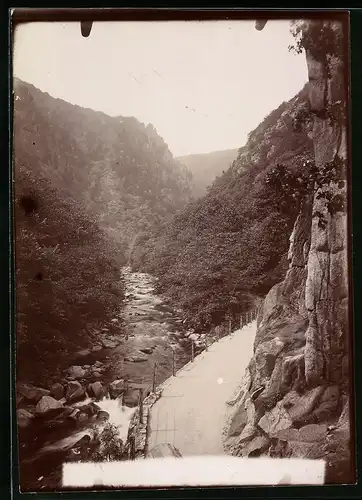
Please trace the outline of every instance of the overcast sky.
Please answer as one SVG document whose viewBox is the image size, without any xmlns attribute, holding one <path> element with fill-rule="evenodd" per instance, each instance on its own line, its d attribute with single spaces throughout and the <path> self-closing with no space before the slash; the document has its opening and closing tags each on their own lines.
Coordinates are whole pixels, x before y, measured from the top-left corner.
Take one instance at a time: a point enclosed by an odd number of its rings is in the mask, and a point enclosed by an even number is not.
<svg viewBox="0 0 362 500">
<path fill-rule="evenodd" d="M 287 21 L 270 21 L 262 32 L 258 32 L 251 21 L 188 22 L 110 22 L 94 23 L 90 37 L 82 38 L 79 23 L 31 23 L 18 26 L 15 36 L 14 75 L 53 96 L 112 115 L 134 116 L 145 124 L 152 123 L 167 143 L 174 156 L 240 147 L 245 143 L 248 132 L 257 126 L 264 117 L 284 100 L 288 100 L 298 92 L 307 80 L 305 56 L 290 53 L 287 46 L 293 42 Z"/>
</svg>

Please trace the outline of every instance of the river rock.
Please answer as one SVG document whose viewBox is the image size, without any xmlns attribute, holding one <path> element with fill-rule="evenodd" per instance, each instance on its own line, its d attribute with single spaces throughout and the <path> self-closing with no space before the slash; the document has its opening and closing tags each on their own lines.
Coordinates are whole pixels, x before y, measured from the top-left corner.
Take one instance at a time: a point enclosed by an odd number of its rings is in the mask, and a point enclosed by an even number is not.
<svg viewBox="0 0 362 500">
<path fill-rule="evenodd" d="M 50 394 L 49 390 L 33 386 L 34 385 L 28 384 L 19 384 L 17 389 L 18 389 L 19 394 L 23 396 L 27 401 L 31 402 L 36 403 L 44 396 L 46 396 Z"/>
<path fill-rule="evenodd" d="M 109 413 L 103 410 L 102 410 L 98 412 L 97 416 L 97 420 L 101 421 L 105 421 L 109 419 L 110 416 Z"/>
<path fill-rule="evenodd" d="M 89 416 L 97 415 L 100 410 L 101 412 L 101 409 L 96 403 L 92 402 L 91 403 L 84 405 L 78 408 L 80 412 L 87 414 Z"/>
<path fill-rule="evenodd" d="M 141 352 L 145 354 L 152 354 L 153 352 L 153 348 L 144 348 L 140 349 L 140 353 Z"/>
<path fill-rule="evenodd" d="M 105 395 L 105 390 L 101 382 L 97 381 L 90 385 L 91 394 L 93 394 L 95 398 L 100 399 L 102 399 Z"/>
<path fill-rule="evenodd" d="M 79 420 L 78 419 L 78 415 L 80 414 L 80 410 L 77 408 L 75 408 L 69 416 L 68 414 L 68 419 L 75 421 Z"/>
<path fill-rule="evenodd" d="M 96 370 L 92 372 L 92 376 L 96 378 L 100 378 L 102 377 L 101 373 L 97 370 Z"/>
<path fill-rule="evenodd" d="M 66 399 L 69 403 L 78 401 L 84 398 L 85 396 L 85 390 L 82 386 L 78 381 L 70 381 L 68 385 L 66 393 Z"/>
<path fill-rule="evenodd" d="M 123 394 L 125 390 L 125 383 L 124 379 L 120 379 L 114 381 L 110 383 L 109 388 L 109 394 L 112 399 L 116 399 L 117 398 Z"/>
<path fill-rule="evenodd" d="M 64 386 L 60 383 L 57 383 L 53 384 L 50 391 L 50 395 L 55 399 L 57 400 L 61 400 L 64 396 L 65 390 L 64 391 Z"/>
<path fill-rule="evenodd" d="M 110 321 L 113 323 L 118 323 L 119 320 L 116 318 L 114 318 Z"/>
<path fill-rule="evenodd" d="M 96 352 L 101 351 L 103 347 L 100 345 L 96 345 L 92 348 L 92 352 Z"/>
<path fill-rule="evenodd" d="M 104 348 L 111 349 L 116 348 L 118 345 L 118 343 L 114 341 L 107 339 L 103 338 L 102 340 L 101 338 L 101 342 Z"/>
<path fill-rule="evenodd" d="M 80 366 L 74 365 L 69 368 L 68 371 L 69 376 L 76 378 L 74 379 L 79 379 L 83 378 L 86 374 L 86 370 L 85 370 Z"/>
<path fill-rule="evenodd" d="M 78 356 L 85 357 L 89 355 L 91 351 L 89 350 L 91 349 L 83 349 L 85 350 L 81 350 L 77 352 L 77 354 Z"/>
<path fill-rule="evenodd" d="M 197 341 L 199 339 L 199 335 L 195 333 L 193 333 L 189 335 L 188 338 L 192 341 Z"/>
<path fill-rule="evenodd" d="M 28 411 L 24 409 L 21 409 L 17 410 L 17 419 L 18 425 L 20 428 L 24 428 L 28 427 L 31 423 L 34 417 L 34 415 Z"/>
<path fill-rule="evenodd" d="M 39 401 L 37 404 L 36 409 L 36 414 L 40 415 L 44 415 L 54 410 L 59 410 L 57 409 L 63 408 L 63 404 L 50 396 L 43 396 Z"/>
<path fill-rule="evenodd" d="M 139 363 L 146 362 L 149 360 L 145 357 L 136 355 L 131 357 L 133 358 L 132 359 L 134 363 Z"/>
</svg>

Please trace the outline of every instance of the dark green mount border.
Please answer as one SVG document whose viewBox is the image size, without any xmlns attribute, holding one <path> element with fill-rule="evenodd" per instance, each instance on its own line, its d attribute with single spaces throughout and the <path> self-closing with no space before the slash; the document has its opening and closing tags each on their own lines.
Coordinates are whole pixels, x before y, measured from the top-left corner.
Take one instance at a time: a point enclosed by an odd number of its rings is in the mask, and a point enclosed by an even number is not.
<svg viewBox="0 0 362 500">
<path fill-rule="evenodd" d="M 0 303 L 2 324 L 0 342 L 0 365 L 2 386 L 0 392 L 1 430 L 0 449 L 2 453 L 2 463 L 0 468 L 1 498 L 29 496 L 34 494 L 18 494 L 15 417 L 12 424 L 9 411 L 12 391 L 11 386 L 14 363 L 14 353 L 10 351 L 14 340 L 13 324 L 14 308 L 13 296 L 9 296 L 9 285 L 14 275 L 8 264 L 12 263 L 9 232 L 11 227 L 11 197 L 10 188 L 11 170 L 5 166 L 10 164 L 8 119 L 11 115 L 8 93 L 10 64 L 9 59 L 9 12 L 2 8 L 0 17 L 1 31 L 1 114 L 0 124 L 3 140 L 0 144 L 2 159 L 0 190 L 1 215 L 0 222 L 0 235 L 1 247 L 0 256 L 1 282 L 3 289 L 3 299 Z M 362 134 L 361 130 L 362 86 L 362 9 L 352 9 L 350 18 L 351 32 L 351 47 L 352 99 L 351 103 L 352 133 L 352 204 L 354 301 L 355 307 L 355 373 L 357 450 L 361 441 L 361 434 L 358 423 L 362 415 L 361 402 L 362 373 L 359 367 L 362 360 L 361 320 L 359 304 L 362 303 L 362 258 L 358 258 L 362 239 L 362 212 L 360 191 L 362 187 Z M 268 498 L 269 496 L 277 498 L 325 498 L 362 498 L 362 487 L 354 486 L 230 488 L 208 488 L 202 489 L 192 488 L 160 490 L 131 490 L 94 492 L 54 493 L 43 493 L 38 496 L 45 500 L 52 498 L 74 498 L 79 499 L 98 498 L 102 499 L 115 498 L 202 498 Z M 218 10 L 211 13 L 212 3 L 197 8 L 191 2 L 178 7 L 165 4 L 153 5 L 152 11 L 146 9 L 136 12 L 130 9 L 119 11 L 117 15 L 107 9 L 100 11 L 90 4 L 71 6 L 71 12 L 63 13 L 63 20 L 86 20 L 95 14 L 98 19 L 120 19 L 129 20 L 141 16 L 144 20 L 167 19 L 191 19 L 244 18 L 283 17 L 287 18 L 319 15 L 310 7 L 304 7 L 303 11 L 289 8 L 288 2 L 284 7 L 290 12 L 281 12 L 276 9 L 266 12 L 261 6 L 256 17 L 254 5 L 252 11 L 225 11 L 229 8 L 235 9 L 241 7 L 233 4 L 213 7 Z M 57 13 L 49 9 L 49 4 L 44 6 L 38 3 L 37 8 L 46 9 L 47 17 L 57 14 L 57 21 L 60 7 L 57 3 Z M 17 20 L 36 20 L 35 11 L 27 11 L 25 18 Z M 94 7 L 94 12 L 76 11 L 84 7 Z M 12 417 L 16 405 L 12 405 Z M 206 9 L 200 13 L 195 10 Z M 359 470 L 361 460 L 357 462 Z"/>
</svg>

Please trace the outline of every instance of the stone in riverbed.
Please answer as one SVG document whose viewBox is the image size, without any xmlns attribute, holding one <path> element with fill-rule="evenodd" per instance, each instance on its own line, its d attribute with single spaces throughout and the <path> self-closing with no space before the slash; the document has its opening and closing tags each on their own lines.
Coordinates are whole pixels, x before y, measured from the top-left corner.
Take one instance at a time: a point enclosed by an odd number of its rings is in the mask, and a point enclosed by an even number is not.
<svg viewBox="0 0 362 500">
<path fill-rule="evenodd" d="M 77 352 L 77 355 L 83 357 L 85 357 L 89 355 L 91 351 L 88 349 L 83 349 L 85 350 L 81 350 Z"/>
<path fill-rule="evenodd" d="M 93 373 L 92 371 L 92 376 L 96 378 L 100 378 L 102 377 L 101 373 L 97 370 L 96 369 Z"/>
<path fill-rule="evenodd" d="M 92 384 L 90 384 L 90 388 L 91 394 L 92 395 L 97 399 L 102 399 L 105 395 L 105 390 L 101 382 L 97 381 Z"/>
<path fill-rule="evenodd" d="M 140 353 L 141 352 L 145 354 L 152 354 L 153 352 L 153 348 L 144 348 L 140 349 Z"/>
<path fill-rule="evenodd" d="M 24 409 L 21 409 L 17 410 L 17 416 L 18 426 L 22 428 L 24 428 L 28 427 L 31 423 L 34 417 L 34 415 L 28 411 Z"/>
<path fill-rule="evenodd" d="M 68 369 L 68 373 L 70 377 L 74 377 L 75 379 L 79 379 L 83 378 L 86 374 L 86 370 L 84 370 L 81 366 L 75 365 L 73 366 L 72 366 Z"/>
<path fill-rule="evenodd" d="M 96 345 L 92 348 L 92 352 L 97 352 L 101 350 L 102 350 L 103 347 L 100 345 Z"/>
<path fill-rule="evenodd" d="M 102 410 L 98 412 L 97 416 L 97 420 L 101 421 L 105 421 L 109 419 L 110 416 L 109 413 L 103 410 Z"/>
<path fill-rule="evenodd" d="M 32 384 L 19 384 L 17 389 L 20 395 L 21 395 L 27 400 L 30 402 L 37 403 L 42 397 L 50 394 L 49 390 L 33 386 Z"/>
<path fill-rule="evenodd" d="M 135 363 L 139 363 L 146 362 L 149 360 L 145 357 L 141 356 L 132 356 L 133 362 Z"/>
<path fill-rule="evenodd" d="M 84 405 L 78 408 L 80 412 L 87 414 L 89 416 L 97 415 L 100 410 L 101 412 L 101 409 L 96 403 L 92 402 L 91 403 Z"/>
<path fill-rule="evenodd" d="M 125 389 L 125 382 L 123 379 L 119 379 L 112 382 L 109 386 L 109 394 L 111 398 L 111 399 L 115 399 L 119 397 L 124 393 Z"/>
<path fill-rule="evenodd" d="M 114 341 L 107 339 L 103 338 L 105 339 L 101 339 L 101 342 L 104 348 L 111 349 L 116 348 L 118 345 L 118 343 Z"/>
<path fill-rule="evenodd" d="M 43 396 L 39 401 L 37 404 L 36 409 L 36 414 L 40 415 L 44 415 L 53 411 L 54 410 L 58 410 L 61 408 L 63 408 L 63 404 L 59 401 L 56 400 L 50 396 Z"/>
<path fill-rule="evenodd" d="M 65 390 L 63 385 L 59 383 L 56 383 L 52 385 L 50 392 L 50 397 L 51 395 L 54 399 L 59 400 L 63 398 Z"/>
<path fill-rule="evenodd" d="M 67 402 L 75 402 L 80 400 L 84 398 L 85 396 L 85 390 L 82 386 L 78 381 L 70 381 L 68 385 L 66 393 L 66 398 Z"/>
</svg>

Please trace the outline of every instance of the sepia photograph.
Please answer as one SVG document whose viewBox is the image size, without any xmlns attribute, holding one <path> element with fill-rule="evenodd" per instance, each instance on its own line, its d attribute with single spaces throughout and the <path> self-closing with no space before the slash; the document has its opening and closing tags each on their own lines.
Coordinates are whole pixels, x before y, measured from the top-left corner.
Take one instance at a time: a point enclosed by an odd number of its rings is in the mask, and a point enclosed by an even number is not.
<svg viewBox="0 0 362 500">
<path fill-rule="evenodd" d="M 15 265 L 15 386 L 20 492 L 46 492 L 138 488 L 355 484 L 355 460 L 350 202 L 349 119 L 349 49 L 348 12 L 334 15 L 321 11 L 319 16 L 283 16 L 212 18 L 154 20 L 85 18 L 77 20 L 34 20 L 12 23 L 13 242 Z"/>
</svg>

